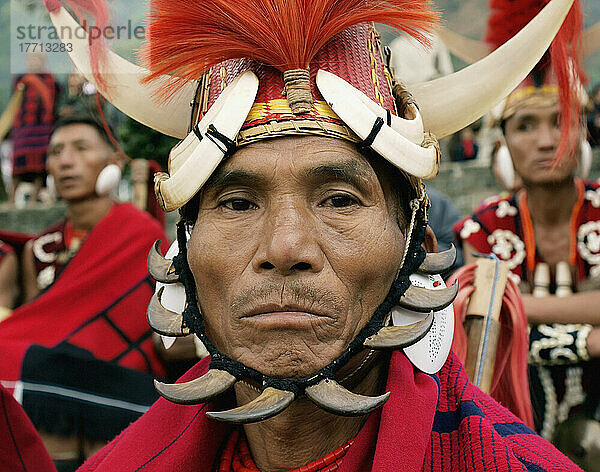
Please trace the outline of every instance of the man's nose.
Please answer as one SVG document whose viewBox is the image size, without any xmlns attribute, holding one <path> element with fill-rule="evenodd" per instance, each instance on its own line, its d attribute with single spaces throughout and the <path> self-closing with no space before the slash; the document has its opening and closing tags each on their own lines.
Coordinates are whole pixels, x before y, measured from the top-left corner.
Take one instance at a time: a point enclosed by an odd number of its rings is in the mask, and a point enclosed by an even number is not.
<svg viewBox="0 0 600 472">
<path fill-rule="evenodd" d="M 300 272 L 319 272 L 323 269 L 324 257 L 319 241 L 318 231 L 314 214 L 308 207 L 295 205 L 290 203 L 273 209 L 266 215 L 265 223 L 261 229 L 262 233 L 262 241 L 253 262 L 253 267 L 256 272 L 271 272 L 283 275 L 289 275 Z"/>
<path fill-rule="evenodd" d="M 74 154 L 71 150 L 67 149 L 64 149 L 59 152 L 57 159 L 58 163 L 61 168 L 66 168 L 72 166 L 74 162 L 75 158 Z"/>
<path fill-rule="evenodd" d="M 537 142 L 538 148 L 543 149 L 555 149 L 560 138 L 560 130 L 555 126 L 551 124 L 542 124 L 539 129 Z"/>
</svg>

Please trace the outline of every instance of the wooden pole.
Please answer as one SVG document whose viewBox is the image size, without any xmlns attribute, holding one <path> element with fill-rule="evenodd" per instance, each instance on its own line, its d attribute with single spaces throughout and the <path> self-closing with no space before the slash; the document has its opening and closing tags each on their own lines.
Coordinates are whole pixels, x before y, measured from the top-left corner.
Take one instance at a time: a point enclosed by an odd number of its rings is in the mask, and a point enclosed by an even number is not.
<svg viewBox="0 0 600 472">
<path fill-rule="evenodd" d="M 474 277 L 474 290 L 469 302 L 465 323 L 465 329 L 467 336 L 467 354 L 465 365 L 469 377 L 473 383 L 486 393 L 490 393 L 500 329 L 500 324 L 499 320 L 502 303 L 502 299 L 506 286 L 509 269 L 505 263 L 495 258 L 480 257 L 477 262 Z"/>
</svg>

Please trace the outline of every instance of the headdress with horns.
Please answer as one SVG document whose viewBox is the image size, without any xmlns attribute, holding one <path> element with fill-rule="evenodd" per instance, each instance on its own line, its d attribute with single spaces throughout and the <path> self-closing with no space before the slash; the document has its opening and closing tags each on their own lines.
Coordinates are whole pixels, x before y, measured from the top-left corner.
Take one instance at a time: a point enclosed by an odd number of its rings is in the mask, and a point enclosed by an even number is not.
<svg viewBox="0 0 600 472">
<path fill-rule="evenodd" d="M 415 366 L 431 374 L 439 370 L 447 357 L 452 337 L 452 323 L 436 312 L 451 305 L 457 286 L 433 290 L 424 287 L 434 275 L 453 265 L 454 251 L 425 255 L 421 245 L 425 234 L 427 200 L 420 180 L 434 178 L 439 168 L 439 149 L 434 135 L 445 137 L 481 117 L 520 82 L 543 55 L 574 0 L 554 0 L 522 32 L 490 56 L 460 72 L 435 81 L 411 86 L 410 95 L 394 80 L 384 60 L 372 21 L 385 23 L 417 38 L 434 28 L 437 15 L 431 11 L 429 2 L 410 0 L 204 0 L 152 0 L 148 40 L 144 50 L 147 69 L 133 65 L 98 45 L 73 38 L 72 60 L 118 108 L 139 121 L 172 136 L 184 138 L 170 153 L 169 173 L 158 176 L 155 189 L 166 211 L 183 207 L 200 189 L 224 157 L 247 143 L 279 136 L 313 134 L 351 141 L 373 150 L 406 174 L 415 192 L 402 267 L 384 302 L 339 359 L 305 379 L 270 378 L 220 353 L 207 337 L 197 303 L 193 277 L 187 263 L 185 225 L 178 225 L 179 252 L 172 260 L 164 259 L 156 247 L 149 254 L 149 269 L 154 278 L 167 285 L 157 292 L 148 309 L 149 324 L 161 334 L 180 336 L 193 332 L 203 341 L 212 356 L 210 371 L 203 377 L 183 384 L 156 384 L 160 394 L 179 403 L 203 403 L 244 378 L 256 379 L 264 388 L 259 398 L 231 411 L 206 413 L 214 418 L 231 422 L 260 421 L 281 412 L 302 392 L 322 408 L 343 415 L 363 415 L 384 403 L 388 395 L 365 397 L 351 393 L 333 380 L 335 373 L 362 349 L 403 349 Z M 56 28 L 77 23 L 56 0 L 45 0 Z M 179 312 L 166 309 L 160 302 L 168 289 L 184 290 L 187 301 Z M 81 10 L 84 5 L 101 20 L 107 20 L 102 0 L 71 0 Z M 406 322 L 388 326 L 391 315 Z"/>
<path fill-rule="evenodd" d="M 573 120 L 577 105 L 581 105 L 582 97 L 585 93 L 582 86 L 586 79 L 581 64 L 582 59 L 600 49 L 600 23 L 583 32 L 583 20 L 581 3 L 577 0 L 573 4 L 563 24 L 559 30 L 550 47 L 531 72 L 507 98 L 497 119 L 504 120 L 513 115 L 516 110 L 524 106 L 542 106 L 560 103 L 562 136 L 557 155 L 558 160 L 564 156 L 569 143 Z M 469 63 L 477 60 L 503 45 L 516 34 L 549 3 L 549 0 L 490 0 L 490 14 L 484 41 L 470 40 L 444 28 L 440 32 L 441 39 L 455 55 Z"/>
</svg>

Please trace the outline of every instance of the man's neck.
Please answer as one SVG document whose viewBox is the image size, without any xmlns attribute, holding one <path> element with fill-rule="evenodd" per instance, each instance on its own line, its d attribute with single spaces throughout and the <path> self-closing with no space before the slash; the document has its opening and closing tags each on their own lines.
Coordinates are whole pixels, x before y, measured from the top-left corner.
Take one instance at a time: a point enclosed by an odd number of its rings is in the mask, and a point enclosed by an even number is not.
<svg viewBox="0 0 600 472">
<path fill-rule="evenodd" d="M 91 198 L 67 202 L 67 216 L 71 223 L 74 229 L 81 230 L 91 230 L 108 212 L 114 202 L 108 197 L 99 197 L 95 196 Z"/>
<path fill-rule="evenodd" d="M 253 424 L 245 425 L 244 429 L 252 456 L 258 468 L 263 472 L 279 472 L 293 470 L 325 456 L 358 435 L 368 416 L 352 417 L 342 417 L 328 413 L 318 407 L 305 397 L 301 397 L 293 402 L 285 411 L 268 420 Z M 378 356 L 376 363 L 365 372 L 364 376 L 356 386 L 351 386 L 352 391 L 366 395 L 379 395 L 387 373 L 386 369 L 389 356 Z M 257 396 L 257 392 L 244 384 L 238 383 L 236 387 L 236 396 L 239 404 L 247 403 Z"/>
<path fill-rule="evenodd" d="M 568 223 L 570 219 L 573 208 L 575 205 L 578 197 L 576 184 L 572 177 L 562 182 L 541 185 L 526 183 L 524 188 L 527 192 L 527 203 L 534 225 L 549 226 L 553 226 Z"/>
</svg>

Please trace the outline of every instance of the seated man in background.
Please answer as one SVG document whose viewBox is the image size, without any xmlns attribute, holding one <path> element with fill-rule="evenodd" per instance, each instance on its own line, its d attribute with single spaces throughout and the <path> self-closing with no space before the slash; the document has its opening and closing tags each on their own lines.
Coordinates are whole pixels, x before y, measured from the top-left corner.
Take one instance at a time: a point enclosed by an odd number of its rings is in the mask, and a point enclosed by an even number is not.
<svg viewBox="0 0 600 472">
<path fill-rule="evenodd" d="M 600 384 L 598 380 L 600 357 L 600 271 L 600 189 L 598 184 L 583 181 L 575 177 L 583 137 L 581 125 L 575 118 L 581 115 L 581 105 L 574 93 L 569 93 L 568 103 L 560 100 L 560 90 L 576 90 L 576 84 L 558 82 L 557 71 L 560 66 L 570 71 L 572 61 L 561 65 L 549 52 L 533 72 L 507 99 L 501 123 L 506 145 L 502 152 L 510 153 L 515 173 L 522 181 L 522 190 L 482 206 L 474 214 L 457 225 L 456 232 L 462 242 L 466 263 L 474 262 L 473 253 L 495 254 L 509 265 L 513 275 L 520 283 L 525 311 L 531 327 L 529 356 L 530 387 L 537 429 L 547 440 L 554 440 L 559 447 L 586 470 L 598 470 L 593 450 L 598 447 L 598 439 L 586 438 L 582 428 L 571 429 L 572 420 L 567 419 L 580 413 L 591 426 L 590 431 L 599 429 Z M 559 437 L 578 437 L 568 447 L 559 442 Z"/>
<path fill-rule="evenodd" d="M 90 118 L 73 116 L 58 122 L 52 132 L 48 151 L 47 170 L 54 179 L 57 192 L 66 204 L 66 218 L 28 243 L 23 254 L 25 297 L 28 302 L 0 324 L 0 382 L 16 396 L 39 431 L 52 457 L 63 470 L 73 469 L 97 448 L 109 440 L 144 411 L 156 399 L 151 376 L 163 376 L 162 366 L 154 351 L 145 313 L 154 285 L 146 269 L 147 252 L 156 239 L 167 241 L 162 228 L 149 214 L 128 203 L 116 203 L 110 195 L 119 183 L 121 159 L 103 126 Z"/>
</svg>

